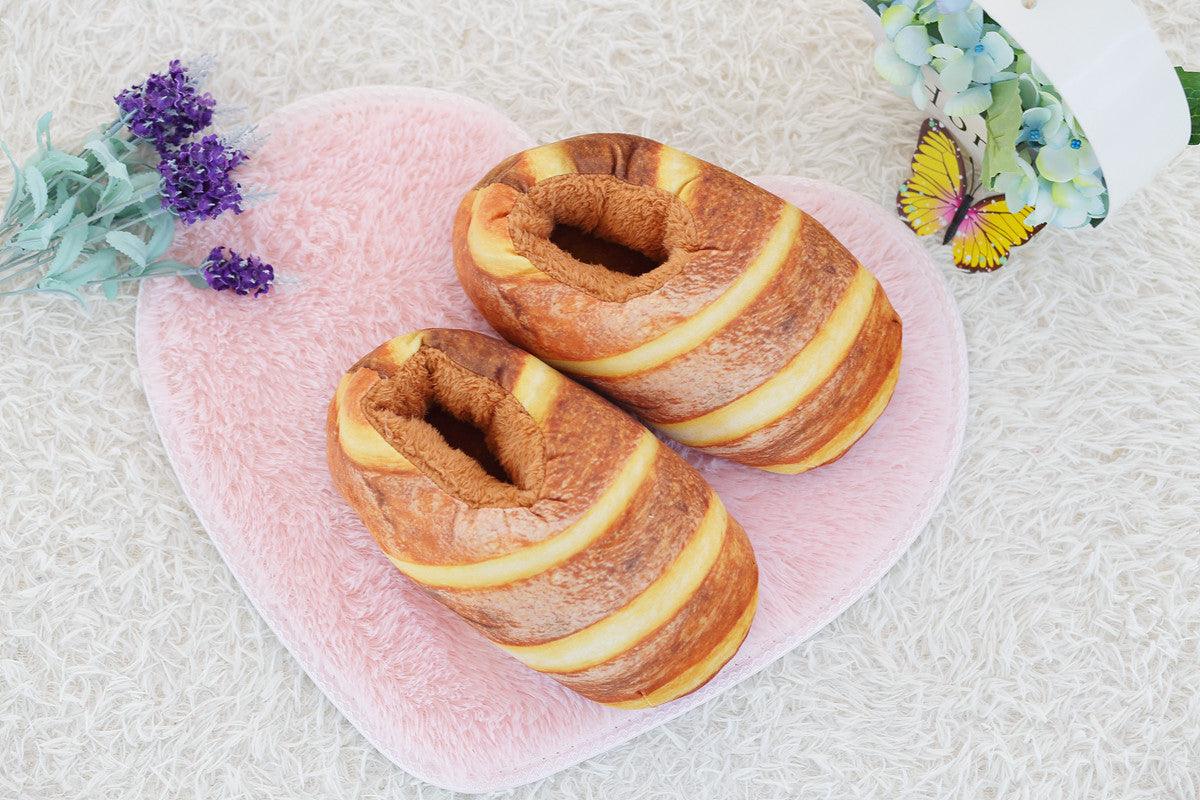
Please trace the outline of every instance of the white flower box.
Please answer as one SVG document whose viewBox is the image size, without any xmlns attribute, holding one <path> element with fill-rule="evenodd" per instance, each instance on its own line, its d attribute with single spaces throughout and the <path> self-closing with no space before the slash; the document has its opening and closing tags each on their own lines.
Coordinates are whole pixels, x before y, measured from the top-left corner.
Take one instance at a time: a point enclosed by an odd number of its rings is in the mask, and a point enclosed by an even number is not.
<svg viewBox="0 0 1200 800">
<path fill-rule="evenodd" d="M 976 0 L 979 6 L 1019 42 L 1061 93 L 1095 150 L 1109 191 L 1109 217 L 1142 187 L 1150 183 L 1161 170 L 1187 146 L 1191 131 L 1189 107 L 1179 78 L 1144 13 L 1130 0 Z M 941 108 L 945 94 L 933 69 L 925 68 L 929 112 L 960 133 L 959 142 L 979 173 L 988 136 L 983 117 L 949 118 Z M 883 34 L 878 15 L 864 6 L 881 41 Z"/>
</svg>

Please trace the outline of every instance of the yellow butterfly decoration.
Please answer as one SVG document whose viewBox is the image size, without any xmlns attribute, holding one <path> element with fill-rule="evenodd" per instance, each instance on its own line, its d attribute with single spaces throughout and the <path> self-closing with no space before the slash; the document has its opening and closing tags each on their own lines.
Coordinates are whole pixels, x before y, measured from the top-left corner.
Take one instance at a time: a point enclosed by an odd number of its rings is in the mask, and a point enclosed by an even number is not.
<svg viewBox="0 0 1200 800">
<path fill-rule="evenodd" d="M 968 183 L 966 162 L 956 141 L 939 121 L 930 118 L 922 126 L 912 164 L 912 176 L 901 187 L 897 200 L 899 215 L 921 237 L 945 231 L 943 245 L 953 244 L 953 258 L 957 267 L 970 271 L 993 271 L 1006 264 L 1012 250 L 1028 242 L 1043 226 L 1032 227 L 1026 220 L 1035 208 L 1027 207 L 1015 213 L 1010 211 L 1003 195 L 974 202 L 979 189 L 972 174 Z"/>
</svg>

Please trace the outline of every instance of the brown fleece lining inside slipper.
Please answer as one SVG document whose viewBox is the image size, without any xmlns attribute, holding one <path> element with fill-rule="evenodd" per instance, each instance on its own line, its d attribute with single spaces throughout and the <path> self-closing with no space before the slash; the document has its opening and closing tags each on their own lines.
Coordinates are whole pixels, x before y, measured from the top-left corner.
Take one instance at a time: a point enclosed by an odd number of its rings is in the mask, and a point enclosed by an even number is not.
<svg viewBox="0 0 1200 800">
<path fill-rule="evenodd" d="M 531 505 L 539 498 L 545 478 L 544 438 L 537 424 L 510 392 L 493 381 L 466 369 L 435 348 L 422 347 L 394 374 L 377 382 L 362 399 L 365 416 L 382 437 L 443 490 L 474 507 L 510 507 Z"/>
<path fill-rule="evenodd" d="M 517 252 L 557 280 L 605 301 L 622 302 L 658 289 L 681 270 L 697 242 L 692 215 L 678 197 L 656 187 L 636 185 L 610 175 L 594 174 L 560 175 L 535 184 L 516 203 L 509 216 L 509 232 Z"/>
</svg>

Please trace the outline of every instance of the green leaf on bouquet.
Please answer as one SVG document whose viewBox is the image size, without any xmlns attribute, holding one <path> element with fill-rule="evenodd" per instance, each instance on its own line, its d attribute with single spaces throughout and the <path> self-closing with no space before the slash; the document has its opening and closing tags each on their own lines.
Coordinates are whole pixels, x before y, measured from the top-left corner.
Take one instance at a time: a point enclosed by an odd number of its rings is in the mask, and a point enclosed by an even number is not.
<svg viewBox="0 0 1200 800">
<path fill-rule="evenodd" d="M 138 206 L 140 216 L 145 219 L 148 220 L 162 213 L 170 214 L 162 208 L 161 198 L 157 193 L 143 200 Z"/>
<path fill-rule="evenodd" d="M 51 226 L 52 233 L 56 233 L 65 227 L 71 220 L 75 212 L 76 201 L 74 197 L 68 197 L 50 217 L 46 222 Z"/>
<path fill-rule="evenodd" d="M 49 132 L 49 128 L 52 117 L 52 112 L 48 111 L 38 119 L 36 126 L 36 137 L 40 149 L 44 151 L 52 150 Z"/>
<path fill-rule="evenodd" d="M 157 190 L 161 181 L 161 177 L 157 170 L 150 169 L 140 172 L 135 172 L 130 178 L 131 185 L 138 194 L 143 195 L 151 188 L 155 189 L 155 194 L 157 194 Z"/>
<path fill-rule="evenodd" d="M 132 185 L 127 181 L 109 180 L 97 200 L 95 209 L 92 213 L 118 213 L 132 203 L 134 199 Z"/>
<path fill-rule="evenodd" d="M 1008 70 L 1019 76 L 1031 73 L 1033 66 L 1032 57 L 1027 53 L 1022 51 L 1017 53 L 1013 64 Z"/>
<path fill-rule="evenodd" d="M 145 173 L 134 173 L 129 182 L 108 181 L 96 202 L 93 214 L 104 214 L 108 225 L 137 222 L 161 210 L 161 200 L 159 199 L 156 179 L 147 180 Z M 155 172 L 150 178 L 158 177 Z"/>
<path fill-rule="evenodd" d="M 162 210 L 162 203 L 160 193 L 160 177 L 156 170 L 146 172 L 135 172 L 131 178 L 131 184 L 134 191 L 135 199 L 138 203 L 139 216 L 148 216 Z"/>
<path fill-rule="evenodd" d="M 128 257 L 140 268 L 144 268 L 148 262 L 146 245 L 140 238 L 126 231 L 110 231 L 105 238 L 108 244 Z"/>
<path fill-rule="evenodd" d="M 79 286 L 93 281 L 104 280 L 117 276 L 120 272 L 117 263 L 118 252 L 110 248 L 103 248 L 93 253 L 71 270 L 61 275 L 47 275 L 70 285 Z"/>
<path fill-rule="evenodd" d="M 0 148 L 8 159 L 11 165 L 14 176 L 12 189 L 3 214 L 0 218 L 0 222 L 7 222 L 24 196 L 25 191 L 24 176 L 13 155 L 5 143 L 0 140 Z"/>
<path fill-rule="evenodd" d="M 44 222 L 36 226 L 24 229 L 12 239 L 12 245 L 26 252 L 34 252 L 48 249 L 53 235 L 47 223 Z"/>
<path fill-rule="evenodd" d="M 1200 72 L 1189 72 L 1178 66 L 1177 71 L 1180 78 L 1189 107 L 1191 120 L 1191 132 L 1190 145 L 1200 145 Z"/>
<path fill-rule="evenodd" d="M 993 189 L 995 177 L 1001 174 L 1018 171 L 1017 140 L 1019 135 L 1023 117 L 1018 80 L 1011 80 L 992 85 L 993 101 L 986 114 L 988 140 L 984 154 L 983 175 L 984 185 Z"/>
<path fill-rule="evenodd" d="M 85 310 L 87 306 L 86 298 L 80 292 L 77 287 L 58 278 L 50 277 L 46 277 L 38 282 L 37 289 L 43 292 L 52 293 L 59 293 L 68 295 L 77 301 Z"/>
<path fill-rule="evenodd" d="M 53 207 L 59 208 L 63 205 L 75 194 L 65 182 L 55 182 L 52 195 L 52 199 Z M 78 202 L 77 200 L 74 209 L 78 212 Z"/>
<path fill-rule="evenodd" d="M 19 248 L 28 252 L 47 250 L 56 233 L 70 221 L 75 211 L 75 198 L 71 197 L 51 216 L 37 225 L 23 229 L 12 241 Z"/>
<path fill-rule="evenodd" d="M 111 148 L 110 142 L 104 139 L 98 138 L 90 141 L 85 145 L 85 149 L 94 154 L 98 161 L 103 167 L 106 172 L 113 180 L 129 182 L 128 167 L 114 155 Z"/>
<path fill-rule="evenodd" d="M 175 232 L 175 220 L 172 215 L 164 211 L 160 211 L 151 217 L 148 221 L 153 233 L 146 247 L 147 256 L 149 260 L 157 259 L 169 249 L 173 241 Z"/>
<path fill-rule="evenodd" d="M 90 217 L 96 214 L 100 195 L 101 195 L 105 187 L 103 183 L 93 183 L 89 185 L 81 187 L 76 194 L 79 210 L 86 214 Z"/>
<path fill-rule="evenodd" d="M 66 173 L 80 175 L 87 169 L 87 162 L 80 157 L 56 150 L 48 150 L 35 164 L 44 177 L 49 178 Z"/>
<path fill-rule="evenodd" d="M 141 274 L 146 277 L 186 272 L 195 273 L 196 269 L 194 266 L 170 259 L 163 259 L 151 263 Z"/>
<path fill-rule="evenodd" d="M 73 265 L 80 255 L 86 242 L 88 234 L 88 227 L 85 217 L 81 214 L 77 214 L 65 230 L 57 246 L 55 257 L 47 274 L 54 275 L 65 272 Z"/>
<path fill-rule="evenodd" d="M 33 217 L 37 217 L 45 210 L 48 199 L 47 185 L 44 177 L 35 165 L 30 165 L 25 168 L 24 173 L 29 193 L 33 203 Z"/>
</svg>

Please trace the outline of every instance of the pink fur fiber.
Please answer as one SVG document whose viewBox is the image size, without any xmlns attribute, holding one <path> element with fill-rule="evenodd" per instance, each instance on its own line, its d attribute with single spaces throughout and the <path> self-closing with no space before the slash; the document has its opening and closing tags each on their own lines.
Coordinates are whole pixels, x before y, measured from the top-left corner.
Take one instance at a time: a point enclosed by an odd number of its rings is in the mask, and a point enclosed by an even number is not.
<svg viewBox="0 0 1200 800">
<path fill-rule="evenodd" d="M 876 582 L 922 530 L 946 486 L 960 446 L 966 402 L 965 348 L 958 314 L 936 267 L 892 212 L 835 187 L 795 178 L 763 178 L 761 184 L 817 216 L 880 277 L 905 322 L 905 358 L 896 397 L 879 423 L 847 457 L 833 466 L 799 477 L 775 476 L 688 453 L 750 533 L 761 569 L 761 606 L 748 639 L 734 660 L 702 691 L 655 710 L 628 713 L 590 703 L 509 658 L 394 571 L 330 483 L 324 459 L 325 408 L 340 373 L 358 357 L 392 335 L 429 325 L 487 329 L 454 280 L 449 244 L 452 212 L 464 191 L 500 158 L 531 145 L 530 138 L 496 111 L 466 98 L 427 90 L 375 87 L 330 93 L 289 106 L 267 122 L 268 141 L 241 172 L 244 185 L 278 193 L 261 206 L 182 236 L 179 252 L 197 261 L 216 242 L 260 254 L 293 282 L 258 300 L 194 289 L 181 280 L 148 281 L 139 296 L 138 358 L 151 408 L 182 487 L 207 531 L 260 613 L 324 692 L 376 747 L 407 771 L 441 787 L 478 792 L 528 783 L 599 753 L 704 702 L 762 669 L 824 626 Z"/>
</svg>

